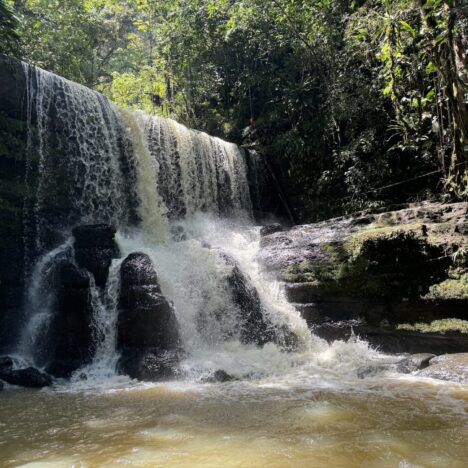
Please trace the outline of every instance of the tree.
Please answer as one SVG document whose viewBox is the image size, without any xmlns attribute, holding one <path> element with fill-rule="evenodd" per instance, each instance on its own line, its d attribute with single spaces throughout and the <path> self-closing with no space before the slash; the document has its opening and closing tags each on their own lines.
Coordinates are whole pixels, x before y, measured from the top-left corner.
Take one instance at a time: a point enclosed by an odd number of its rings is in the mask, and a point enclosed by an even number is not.
<svg viewBox="0 0 468 468">
<path fill-rule="evenodd" d="M 0 52 L 8 55 L 19 56 L 19 48 L 20 36 L 18 32 L 18 20 L 6 0 L 0 0 Z"/>
</svg>

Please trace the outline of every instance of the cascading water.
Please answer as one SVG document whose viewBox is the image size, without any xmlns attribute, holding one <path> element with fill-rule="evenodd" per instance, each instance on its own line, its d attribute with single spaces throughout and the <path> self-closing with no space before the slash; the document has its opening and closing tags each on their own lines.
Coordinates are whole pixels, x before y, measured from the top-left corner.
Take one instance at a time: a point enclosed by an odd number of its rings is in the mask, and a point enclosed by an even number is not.
<svg viewBox="0 0 468 468">
<path fill-rule="evenodd" d="M 157 187 L 171 218 L 191 216 L 198 211 L 202 211 L 218 214 L 237 214 L 244 212 L 250 214 L 251 208 L 248 184 L 246 174 L 245 154 L 235 145 L 210 136 L 204 133 L 191 130 L 173 120 L 147 116 L 139 121 L 144 124 L 150 151 L 159 168 L 158 172 Z"/>
<path fill-rule="evenodd" d="M 187 128 L 171 120 L 118 110 L 98 93 L 44 71 L 24 65 L 28 82 L 28 157 L 27 180 L 29 191 L 25 206 L 26 253 L 30 261 L 42 255 L 36 263 L 29 281 L 28 319 L 24 328 L 19 349 L 32 360 L 51 314 L 52 292 L 45 291 L 44 282 L 48 271 L 63 251 L 72 247 L 69 241 L 45 254 L 44 249 L 69 235 L 73 225 L 91 223 L 110 223 L 119 229 L 118 239 L 122 258 L 113 261 L 105 287 L 98 287 L 90 275 L 90 300 L 93 316 L 95 351 L 92 362 L 75 373 L 75 380 L 84 375 L 93 380 L 115 375 L 118 356 L 116 347 L 120 262 L 129 253 L 142 250 L 150 256 L 157 270 L 163 294 L 174 303 L 186 357 L 181 364 L 182 372 L 190 379 L 202 379 L 218 368 L 237 376 L 258 376 L 280 372 L 299 363 L 312 362 L 326 364 L 331 349 L 325 343 L 313 337 L 294 308 L 287 303 L 278 284 L 264 277 L 255 259 L 259 246 L 259 229 L 252 224 L 252 210 L 245 152 L 235 145 Z M 234 264 L 258 292 L 264 321 L 276 331 L 277 341 L 261 347 L 242 343 L 239 326 L 239 307 L 229 293 L 229 275 L 233 272 Z M 285 353 L 282 348 L 291 333 L 296 337 L 296 352 Z M 373 355 L 363 346 L 355 348 L 362 358 L 366 352 L 371 360 Z M 66 188 L 70 192 L 64 195 L 57 187 Z"/>
<path fill-rule="evenodd" d="M 104 292 L 97 288 L 93 280 L 91 280 L 91 304 L 94 312 L 93 325 L 96 344 L 96 350 L 92 363 L 79 370 L 74 377 L 80 379 L 85 374 L 87 378 L 94 379 L 108 378 L 115 375 L 116 367 L 118 359 L 118 354 L 116 350 L 116 327 L 118 315 L 118 300 L 120 288 L 120 266 L 123 259 L 117 259 L 113 261 L 109 270 L 109 275 Z"/>
<path fill-rule="evenodd" d="M 47 331 L 53 312 L 54 291 L 51 285 L 51 277 L 57 261 L 65 256 L 69 257 L 72 246 L 72 239 L 70 238 L 65 242 L 41 257 L 35 265 L 30 278 L 30 283 L 27 291 L 26 304 L 26 310 L 33 313 L 28 314 L 19 341 L 16 353 L 22 356 L 26 361 L 41 365 L 45 354 L 44 343 Z"/>
<path fill-rule="evenodd" d="M 61 232 L 74 225 L 98 220 L 120 226 L 128 225 L 133 209 L 131 199 L 133 195 L 132 176 L 128 169 L 131 163 L 131 153 L 117 108 L 101 95 L 82 86 L 35 67 L 23 64 L 27 85 L 27 114 L 28 142 L 26 172 L 27 193 L 24 217 L 25 222 L 26 266 L 54 243 Z"/>
</svg>

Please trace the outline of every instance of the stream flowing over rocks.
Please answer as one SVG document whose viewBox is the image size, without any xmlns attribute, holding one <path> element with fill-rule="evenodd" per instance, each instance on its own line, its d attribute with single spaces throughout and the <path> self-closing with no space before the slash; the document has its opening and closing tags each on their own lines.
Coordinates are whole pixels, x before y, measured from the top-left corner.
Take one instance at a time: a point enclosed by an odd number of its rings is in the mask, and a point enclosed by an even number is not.
<svg viewBox="0 0 468 468">
<path fill-rule="evenodd" d="M 283 212 L 278 198 L 259 155 L 164 118 L 120 110 L 99 93 L 27 64 L 2 58 L 0 105 L 5 150 L 0 156 L 2 184 L 0 267 L 0 352 L 6 356 L 0 377 L 11 385 L 49 386 L 54 378 L 70 380 L 75 386 L 125 376 L 144 381 L 186 379 L 201 382 L 227 382 L 270 375 L 285 367 L 314 362 L 317 366 L 337 341 L 348 347 L 348 360 L 335 365 L 358 378 L 391 369 L 439 378 L 464 381 L 464 354 L 442 359 L 425 356 L 396 357 L 389 362 L 370 347 L 363 353 L 361 338 L 375 348 L 388 353 L 462 353 L 468 350 L 467 203 L 424 203 L 379 213 L 364 213 L 291 228 L 263 221 Z"/>
<path fill-rule="evenodd" d="M 217 466 L 325 466 L 462 466 L 468 456 L 466 427 L 468 347 L 467 203 L 422 203 L 380 213 L 364 213 L 308 225 L 288 227 L 275 221 L 285 213 L 261 156 L 167 119 L 119 109 L 98 93 L 40 69 L 0 57 L 0 323 L 0 416 L 2 431 L 0 466 L 47 466 L 205 466 L 206 456 Z"/>
<path fill-rule="evenodd" d="M 213 351 L 234 344 L 261 347 L 271 342 L 282 347 L 294 334 L 286 318 L 268 308 L 238 252 L 214 243 L 209 234 L 199 230 L 206 223 L 214 232 L 223 229 L 230 235 L 229 222 L 254 230 L 253 217 L 271 216 L 276 209 L 267 171 L 258 155 L 206 134 L 189 129 L 168 119 L 120 110 L 100 94 L 41 69 L 2 57 L 0 105 L 6 152 L 0 159 L 4 189 L 0 223 L 5 240 L 0 247 L 1 300 L 0 327 L 0 353 L 13 356 L 14 367 L 33 366 L 57 378 L 67 378 L 76 383 L 124 374 L 140 380 L 161 380 L 189 374 L 201 380 L 212 374 L 218 379 L 226 370 L 202 366 L 191 369 L 185 362 L 207 345 Z"/>
</svg>

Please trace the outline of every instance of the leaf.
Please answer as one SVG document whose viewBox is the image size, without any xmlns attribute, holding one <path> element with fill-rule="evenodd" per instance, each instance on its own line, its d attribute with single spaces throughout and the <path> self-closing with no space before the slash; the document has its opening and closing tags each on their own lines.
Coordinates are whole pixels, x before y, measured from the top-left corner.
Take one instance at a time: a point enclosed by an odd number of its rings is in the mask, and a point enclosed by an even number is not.
<svg viewBox="0 0 468 468">
<path fill-rule="evenodd" d="M 431 61 L 426 65 L 426 66 L 424 70 L 425 74 L 431 74 L 437 72 L 437 68 L 435 64 Z"/>
<path fill-rule="evenodd" d="M 417 36 L 417 32 L 410 24 L 403 20 L 398 21 L 403 28 L 403 29 L 410 33 L 413 37 L 415 37 Z"/>
</svg>

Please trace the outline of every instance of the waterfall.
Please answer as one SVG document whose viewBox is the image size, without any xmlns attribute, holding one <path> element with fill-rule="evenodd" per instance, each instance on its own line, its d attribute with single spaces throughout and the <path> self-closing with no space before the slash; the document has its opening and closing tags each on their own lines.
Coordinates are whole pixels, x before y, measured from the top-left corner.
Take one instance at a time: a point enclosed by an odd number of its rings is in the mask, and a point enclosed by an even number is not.
<svg viewBox="0 0 468 468">
<path fill-rule="evenodd" d="M 16 352 L 17 354 L 22 356 L 27 362 L 35 363 L 37 365 L 42 365 L 46 354 L 44 338 L 47 334 L 48 327 L 53 314 L 54 290 L 51 277 L 57 261 L 65 257 L 69 258 L 72 247 L 72 239 L 70 238 L 62 244 L 42 256 L 35 265 L 31 275 L 28 290 L 27 288 L 25 325 L 22 330 Z"/>
<path fill-rule="evenodd" d="M 105 222 L 120 226 L 127 225 L 132 213 L 131 199 L 132 195 L 131 180 L 124 172 L 131 162 L 131 156 L 118 111 L 115 106 L 100 94 L 80 85 L 38 68 L 23 64 L 27 86 L 27 125 L 28 131 L 27 144 L 26 183 L 27 193 L 24 216 L 25 222 L 26 266 L 30 265 L 32 260 L 49 248 L 64 229 L 79 223 Z"/>
<path fill-rule="evenodd" d="M 143 236 L 136 234 L 122 236 L 119 240 L 119 246 L 124 254 L 137 250 L 147 253 L 156 265 L 163 294 L 173 300 L 187 357 L 181 364 L 184 375 L 191 380 L 202 380 L 218 369 L 223 369 L 230 374 L 240 378 L 247 376 L 258 377 L 290 367 L 298 359 L 303 359 L 303 355 L 284 352 L 281 346 L 271 343 L 259 348 L 254 345 L 243 345 L 239 339 L 238 307 L 229 295 L 227 279 L 233 267 L 223 260 L 226 254 L 236 262 L 258 291 L 268 322 L 279 327 L 286 325 L 298 338 L 298 346 L 303 352 L 321 349 L 325 343 L 313 337 L 302 319 L 292 305 L 288 303 L 279 284 L 264 276 L 255 258 L 258 252 L 260 239 L 259 228 L 251 224 L 240 223 L 236 220 L 224 220 L 214 216 L 199 213 L 176 224 L 183 229 L 186 240 L 156 244 L 147 242 Z"/>
<path fill-rule="evenodd" d="M 149 147 L 149 140 L 147 136 L 147 127 L 150 117 L 141 112 L 131 112 L 122 110 L 121 114 L 131 138 L 136 155 L 137 193 L 139 197 L 139 213 L 141 221 L 141 228 L 147 237 L 157 242 L 163 241 L 167 234 L 165 218 L 167 209 L 161 199 L 158 189 L 158 181 L 160 170 L 160 163 L 151 155 Z"/>
<path fill-rule="evenodd" d="M 262 198 L 254 182 L 265 176 L 258 171 L 256 161 L 248 163 L 245 152 L 236 145 L 188 128 L 172 120 L 118 109 L 100 94 L 42 70 L 24 65 L 27 82 L 27 109 L 28 143 L 26 175 L 27 192 L 24 211 L 25 249 L 29 269 L 25 324 L 19 342 L 19 352 L 32 361 L 38 361 L 41 343 L 47 346 L 47 323 L 53 313 L 53 294 L 47 288 L 48 274 L 64 254 L 73 264 L 72 240 L 68 240 L 73 227 L 80 224 L 107 223 L 116 227 L 121 258 L 113 261 L 106 284 L 98 286 L 89 272 L 89 292 L 95 350 L 92 362 L 75 372 L 72 381 L 76 382 L 84 376 L 94 381 L 115 375 L 118 358 L 117 340 L 120 264 L 127 254 L 141 250 L 150 256 L 157 272 L 163 295 L 174 304 L 186 357 L 181 364 L 181 370 L 189 379 L 201 379 L 220 368 L 238 377 L 263 375 L 295 365 L 299 359 L 311 361 L 311 355 L 302 352 L 313 351 L 318 357 L 327 345 L 312 336 L 298 313 L 286 300 L 279 284 L 264 276 L 256 260 L 260 242 L 259 228 L 253 224 L 251 197 Z M 279 340 L 260 347 L 242 341 L 239 324 L 240 308 L 229 291 L 229 279 L 236 267 L 258 294 L 264 323 L 275 329 Z M 298 353 L 285 353 L 282 346 L 291 332 L 296 337 Z"/>
<path fill-rule="evenodd" d="M 148 138 L 151 155 L 158 164 L 158 189 L 171 218 L 179 218 L 192 215 L 198 211 L 220 214 L 238 215 L 242 212 L 250 214 L 252 210 L 246 171 L 245 154 L 238 146 L 209 136 L 205 133 L 192 130 L 170 119 L 155 116 L 146 118 L 145 129 Z"/>
<path fill-rule="evenodd" d="M 95 339 L 97 344 L 95 354 L 92 362 L 83 368 L 78 370 L 74 376 L 75 380 L 80 379 L 84 376 L 91 379 L 96 378 L 102 378 L 114 376 L 118 359 L 118 354 L 116 349 L 117 335 L 116 331 L 118 315 L 118 302 L 120 287 L 120 266 L 123 259 L 117 259 L 112 262 L 104 291 L 97 288 L 92 278 L 90 288 L 92 309 L 94 313 L 93 320 L 93 324 Z"/>
</svg>

